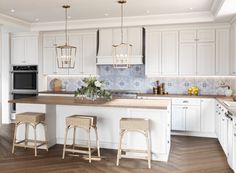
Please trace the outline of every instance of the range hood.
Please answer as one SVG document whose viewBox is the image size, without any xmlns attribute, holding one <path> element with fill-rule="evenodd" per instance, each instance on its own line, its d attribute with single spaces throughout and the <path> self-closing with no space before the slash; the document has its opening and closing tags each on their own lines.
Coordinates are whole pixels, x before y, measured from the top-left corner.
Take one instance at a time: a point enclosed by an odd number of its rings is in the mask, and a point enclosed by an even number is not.
<svg viewBox="0 0 236 173">
<path fill-rule="evenodd" d="M 100 29 L 97 34 L 97 65 L 112 65 L 113 63 L 112 49 L 112 45 L 115 43 L 119 43 L 120 41 L 120 29 L 118 28 L 109 28 L 107 29 Z M 129 28 L 125 28 L 124 31 L 124 37 L 125 35 L 124 42 L 126 42 L 127 41 L 133 45 L 132 51 L 132 55 L 130 58 L 130 64 L 133 65 L 144 64 L 145 54 L 145 29 L 141 27 L 133 27 Z"/>
</svg>

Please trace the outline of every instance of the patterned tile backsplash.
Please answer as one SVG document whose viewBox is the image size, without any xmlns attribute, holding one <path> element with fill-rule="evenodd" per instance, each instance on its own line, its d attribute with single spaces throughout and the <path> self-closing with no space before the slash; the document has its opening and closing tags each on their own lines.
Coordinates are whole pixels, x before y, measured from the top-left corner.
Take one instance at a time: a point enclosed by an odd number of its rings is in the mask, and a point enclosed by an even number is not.
<svg viewBox="0 0 236 173">
<path fill-rule="evenodd" d="M 166 91 L 170 94 L 187 94 L 188 87 L 193 86 L 197 86 L 200 90 L 200 94 L 217 95 L 224 95 L 225 89 L 218 87 L 223 83 L 230 85 L 233 90 L 236 91 L 236 77 L 167 77 L 149 78 L 145 77 L 145 65 L 135 65 L 128 69 L 114 69 L 112 66 L 106 65 L 102 66 L 98 66 L 98 71 L 99 79 L 105 81 L 106 88 L 110 90 L 137 90 L 143 93 L 151 93 L 153 88 L 156 84 L 157 79 L 161 83 L 165 83 Z M 81 87 L 83 78 L 81 78 L 74 76 L 58 76 L 59 79 L 62 80 L 62 86 L 68 91 L 75 91 L 79 87 Z M 48 90 L 51 90 L 50 81 L 56 77 L 54 76 L 49 76 L 47 79 L 48 86 Z"/>
</svg>

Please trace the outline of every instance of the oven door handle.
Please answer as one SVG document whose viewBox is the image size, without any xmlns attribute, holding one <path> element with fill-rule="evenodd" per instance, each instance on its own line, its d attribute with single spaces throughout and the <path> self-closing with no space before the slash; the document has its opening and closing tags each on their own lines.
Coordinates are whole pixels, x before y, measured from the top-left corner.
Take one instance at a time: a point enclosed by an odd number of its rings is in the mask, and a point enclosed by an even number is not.
<svg viewBox="0 0 236 173">
<path fill-rule="evenodd" d="M 11 73 L 38 73 L 38 71 L 34 71 L 34 70 L 29 71 L 25 70 L 26 71 L 11 71 Z"/>
</svg>

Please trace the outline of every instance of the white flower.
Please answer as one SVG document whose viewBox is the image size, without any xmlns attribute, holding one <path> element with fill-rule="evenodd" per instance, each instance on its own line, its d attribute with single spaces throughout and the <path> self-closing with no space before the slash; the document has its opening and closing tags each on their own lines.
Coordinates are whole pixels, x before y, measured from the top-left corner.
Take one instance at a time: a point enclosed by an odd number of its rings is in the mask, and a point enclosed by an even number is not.
<svg viewBox="0 0 236 173">
<path fill-rule="evenodd" d="M 95 81 L 95 86 L 99 88 L 102 86 L 101 82 L 99 81 Z"/>
</svg>

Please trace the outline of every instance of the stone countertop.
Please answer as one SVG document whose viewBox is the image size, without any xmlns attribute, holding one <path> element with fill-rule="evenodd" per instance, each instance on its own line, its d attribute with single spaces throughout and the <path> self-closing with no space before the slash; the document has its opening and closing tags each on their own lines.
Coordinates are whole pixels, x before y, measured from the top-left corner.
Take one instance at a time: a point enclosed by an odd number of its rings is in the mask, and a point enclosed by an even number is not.
<svg viewBox="0 0 236 173">
<path fill-rule="evenodd" d="M 83 100 L 78 98 L 61 96 L 38 96 L 34 97 L 24 98 L 20 99 L 10 100 L 9 103 L 38 104 L 60 105 L 65 105 L 82 106 L 86 106 L 105 107 L 109 107 L 130 108 L 134 108 L 153 109 L 167 109 L 170 105 L 170 101 L 166 100 L 155 100 L 135 99 L 114 99 L 110 100 L 98 99 L 94 101 L 90 100 L 83 99 Z"/>
<path fill-rule="evenodd" d="M 161 95 L 149 93 L 145 93 L 141 94 L 138 94 L 138 97 L 168 97 L 166 98 L 170 97 L 169 98 L 173 97 L 178 98 L 228 98 L 228 97 L 221 95 L 196 95 L 198 96 L 183 94 L 169 94 Z"/>
</svg>

